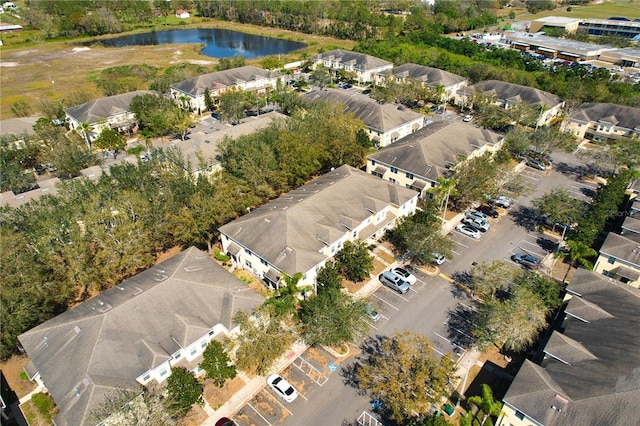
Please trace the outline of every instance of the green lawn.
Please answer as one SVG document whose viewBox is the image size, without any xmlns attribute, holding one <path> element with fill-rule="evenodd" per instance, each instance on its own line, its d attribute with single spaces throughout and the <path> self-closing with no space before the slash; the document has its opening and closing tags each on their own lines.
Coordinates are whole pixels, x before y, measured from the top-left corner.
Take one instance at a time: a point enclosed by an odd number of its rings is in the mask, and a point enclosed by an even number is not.
<svg viewBox="0 0 640 426">
<path fill-rule="evenodd" d="M 640 17 L 640 0 L 629 0 L 607 1 L 606 0 L 599 4 L 592 4 L 581 6 L 571 6 L 571 11 L 567 13 L 567 7 L 564 7 L 550 11 L 546 11 L 531 15 L 526 15 L 526 19 L 535 19 L 550 16 L 560 16 L 578 18 L 586 18 L 607 19 L 611 17 L 625 17 L 632 20 Z M 519 20 L 524 17 L 518 17 Z"/>
</svg>

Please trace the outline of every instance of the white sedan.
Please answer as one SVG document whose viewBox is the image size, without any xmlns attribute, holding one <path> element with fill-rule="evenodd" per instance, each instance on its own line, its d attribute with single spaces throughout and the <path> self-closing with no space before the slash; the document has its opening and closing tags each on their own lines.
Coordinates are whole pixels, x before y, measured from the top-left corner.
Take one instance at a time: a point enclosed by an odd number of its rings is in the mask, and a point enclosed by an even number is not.
<svg viewBox="0 0 640 426">
<path fill-rule="evenodd" d="M 475 239 L 479 239 L 481 235 L 480 231 L 468 225 L 461 224 L 455 227 L 455 229 L 459 232 L 465 235 Z"/>
<path fill-rule="evenodd" d="M 267 378 L 267 382 L 274 391 L 277 394 L 281 397 L 287 402 L 292 402 L 297 398 L 298 394 L 295 388 L 284 379 L 284 378 L 277 374 L 272 374 Z"/>
<path fill-rule="evenodd" d="M 397 267 L 392 269 L 392 272 L 400 276 L 401 277 L 411 285 L 415 284 L 417 280 L 416 277 L 409 272 L 405 269 L 401 267 Z"/>
</svg>

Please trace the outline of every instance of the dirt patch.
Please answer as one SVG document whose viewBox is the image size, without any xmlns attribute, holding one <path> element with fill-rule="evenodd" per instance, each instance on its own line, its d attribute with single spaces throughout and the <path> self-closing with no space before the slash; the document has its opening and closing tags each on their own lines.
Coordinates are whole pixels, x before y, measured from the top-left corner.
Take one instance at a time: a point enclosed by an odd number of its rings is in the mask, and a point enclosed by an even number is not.
<svg viewBox="0 0 640 426">
<path fill-rule="evenodd" d="M 374 269 L 371 274 L 375 276 L 376 276 L 382 272 L 388 265 L 383 263 L 376 259 L 374 259 L 373 263 Z"/>
<path fill-rule="evenodd" d="M 30 400 L 20 406 L 22 412 L 26 420 L 30 426 L 39 426 L 52 425 L 53 423 L 45 418 L 36 408 L 34 404 Z"/>
<path fill-rule="evenodd" d="M 25 380 L 26 374 L 23 369 L 29 363 L 29 358 L 20 356 L 16 356 L 14 355 L 6 361 L 0 364 L 0 369 L 3 374 L 5 379 L 11 388 L 16 394 L 18 398 L 21 398 L 36 388 L 36 384 L 28 380 Z"/>
<path fill-rule="evenodd" d="M 364 287 L 364 286 L 369 280 L 362 281 L 357 283 L 349 280 L 343 280 L 342 283 L 343 287 L 347 289 L 350 293 L 354 294 L 362 288 Z"/>
<path fill-rule="evenodd" d="M 227 380 L 223 386 L 219 387 L 214 384 L 212 380 L 206 380 L 204 383 L 204 392 L 203 397 L 212 408 L 216 410 L 226 402 L 237 392 L 243 387 L 245 386 L 245 381 L 240 377 L 238 376 L 231 380 Z"/>
<path fill-rule="evenodd" d="M 395 257 L 391 254 L 381 249 L 377 248 L 378 249 L 374 249 L 374 254 L 385 262 L 385 263 L 390 264 L 394 262 L 395 261 Z"/>
<path fill-rule="evenodd" d="M 249 272 L 241 269 L 237 269 L 233 271 L 233 275 L 242 281 L 246 284 L 251 288 L 260 294 L 265 297 L 270 297 L 271 293 L 258 278 Z"/>
<path fill-rule="evenodd" d="M 177 421 L 177 426 L 198 426 L 202 424 L 207 420 L 208 416 L 202 407 L 198 406 L 194 406 L 187 415 L 187 416 Z"/>
</svg>

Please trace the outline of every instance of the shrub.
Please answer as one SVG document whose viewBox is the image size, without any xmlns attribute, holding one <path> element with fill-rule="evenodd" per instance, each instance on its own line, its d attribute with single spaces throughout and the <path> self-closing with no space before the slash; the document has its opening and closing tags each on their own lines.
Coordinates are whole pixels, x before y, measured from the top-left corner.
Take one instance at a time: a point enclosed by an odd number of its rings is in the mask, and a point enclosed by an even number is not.
<svg viewBox="0 0 640 426">
<path fill-rule="evenodd" d="M 227 255 L 219 251 L 220 250 L 215 250 L 214 254 L 214 258 L 219 261 L 226 262 L 230 260 L 230 256 Z"/>
</svg>

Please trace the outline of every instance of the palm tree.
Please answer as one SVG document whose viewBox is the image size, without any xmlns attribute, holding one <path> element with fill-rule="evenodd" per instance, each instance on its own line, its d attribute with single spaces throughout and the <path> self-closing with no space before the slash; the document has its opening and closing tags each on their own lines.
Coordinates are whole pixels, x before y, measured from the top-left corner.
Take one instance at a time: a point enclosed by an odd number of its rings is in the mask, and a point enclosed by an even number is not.
<svg viewBox="0 0 640 426">
<path fill-rule="evenodd" d="M 436 104 L 440 105 L 445 102 L 446 88 L 443 84 L 437 84 L 434 91 L 434 96 L 436 103 Z M 443 107 L 442 113 L 443 117 L 445 111 Z"/>
<path fill-rule="evenodd" d="M 439 205 L 439 209 L 444 211 L 443 212 L 442 220 L 444 223 L 445 219 L 446 211 L 448 206 L 449 196 L 457 194 L 456 183 L 455 179 L 451 178 L 438 177 L 438 186 L 433 190 L 436 192 L 437 200 Z"/>
<path fill-rule="evenodd" d="M 300 304 L 300 299 L 298 296 L 302 293 L 311 289 L 310 286 L 299 287 L 298 282 L 302 279 L 303 274 L 299 272 L 290 277 L 284 272 L 282 276 L 282 281 L 284 281 L 284 286 L 277 288 L 273 296 L 267 300 L 266 304 L 273 306 L 274 312 L 277 316 L 283 316 L 296 312 Z"/>
<path fill-rule="evenodd" d="M 481 422 L 482 426 L 490 416 L 497 416 L 500 414 L 502 407 L 502 403 L 494 399 L 491 388 L 485 384 L 481 385 L 482 392 L 482 396 L 473 396 L 467 399 L 468 403 L 476 406 L 483 414 L 483 418 Z"/>
<path fill-rule="evenodd" d="M 599 253 L 597 251 L 585 244 L 579 241 L 569 240 L 565 243 L 569 250 L 566 256 L 568 256 L 570 260 L 570 267 L 567 271 L 563 279 L 563 283 L 565 281 L 571 268 L 572 267 L 577 268 L 579 264 L 588 269 L 593 269 L 593 264 L 587 259 L 597 255 Z"/>
</svg>

